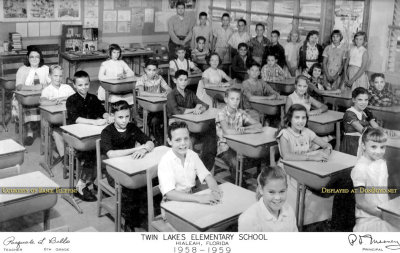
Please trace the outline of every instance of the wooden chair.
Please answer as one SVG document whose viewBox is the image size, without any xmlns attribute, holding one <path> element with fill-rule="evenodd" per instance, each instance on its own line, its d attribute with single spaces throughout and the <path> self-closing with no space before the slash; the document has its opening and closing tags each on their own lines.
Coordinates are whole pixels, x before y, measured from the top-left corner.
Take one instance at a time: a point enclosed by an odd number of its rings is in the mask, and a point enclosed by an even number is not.
<svg viewBox="0 0 400 253">
<path fill-rule="evenodd" d="M 108 183 L 107 178 L 103 178 L 102 169 L 101 170 L 102 161 L 101 157 L 100 138 L 96 142 L 96 155 L 97 181 L 97 185 L 98 189 L 97 194 L 97 215 L 99 218 L 102 214 L 102 208 L 106 209 L 109 214 L 114 218 L 115 222 L 115 231 L 119 231 L 117 217 L 117 212 L 121 213 L 121 194 L 122 192 L 121 187 L 118 187 L 117 190 Z M 104 198 L 103 192 L 107 194 L 110 197 Z"/>
<path fill-rule="evenodd" d="M 159 185 L 155 186 L 153 186 L 152 179 L 156 177 L 158 168 L 157 166 L 147 171 L 146 178 L 147 183 L 148 215 L 148 232 L 177 232 L 177 231 L 173 226 L 163 219 L 162 215 L 157 215 L 155 214 L 154 205 L 154 196 L 161 194 L 160 190 Z"/>
</svg>

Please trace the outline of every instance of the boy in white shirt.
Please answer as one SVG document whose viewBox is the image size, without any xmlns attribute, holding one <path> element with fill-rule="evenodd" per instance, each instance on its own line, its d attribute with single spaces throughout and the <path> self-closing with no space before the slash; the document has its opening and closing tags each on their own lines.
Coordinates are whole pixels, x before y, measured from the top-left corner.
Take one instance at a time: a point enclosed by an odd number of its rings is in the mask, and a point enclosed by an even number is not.
<svg viewBox="0 0 400 253">
<path fill-rule="evenodd" d="M 190 143 L 189 131 L 185 122 L 173 122 L 168 128 L 168 142 L 172 149 L 167 152 L 161 159 L 158 166 L 158 176 L 161 192 L 164 197 L 169 200 L 189 202 L 194 202 L 206 204 L 218 204 L 222 197 L 222 194 L 215 180 L 211 174 L 206 168 L 196 153 L 189 149 Z M 200 182 L 202 183 L 206 182 L 208 186 L 211 190 L 211 194 L 196 195 L 192 194 L 192 189 L 196 184 L 196 176 L 198 177 Z"/>
<path fill-rule="evenodd" d="M 191 70 L 196 71 L 200 71 L 200 69 L 196 67 L 196 65 L 190 60 L 185 58 L 186 53 L 186 49 L 182 46 L 177 46 L 176 49 L 176 54 L 177 58 L 169 61 L 169 68 L 170 76 L 174 76 L 176 71 L 181 69 L 186 71 L 190 73 Z"/>
<path fill-rule="evenodd" d="M 49 69 L 49 73 L 51 81 L 50 85 L 43 89 L 41 94 L 40 101 L 40 105 L 55 105 L 65 103 L 68 97 L 76 93 L 75 92 L 70 85 L 66 84 L 62 84 L 61 82 L 63 75 L 63 70 L 61 66 L 57 65 L 52 65 Z M 61 133 L 59 129 L 55 129 L 52 133 L 57 149 L 61 159 L 64 155 L 64 144 L 63 139 Z"/>
</svg>

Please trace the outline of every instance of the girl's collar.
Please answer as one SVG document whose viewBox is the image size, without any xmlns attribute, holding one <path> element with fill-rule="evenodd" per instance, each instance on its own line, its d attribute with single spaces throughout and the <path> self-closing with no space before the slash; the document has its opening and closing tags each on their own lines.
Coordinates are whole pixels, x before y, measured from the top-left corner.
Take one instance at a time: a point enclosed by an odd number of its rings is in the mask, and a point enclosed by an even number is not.
<svg viewBox="0 0 400 253">
<path fill-rule="evenodd" d="M 345 111 L 348 111 L 353 112 L 357 117 L 357 119 L 361 121 L 362 120 L 362 116 L 366 114 L 365 113 L 364 111 L 359 112 L 361 111 L 359 111 L 355 108 L 354 107 L 353 105 L 352 107 L 351 107 Z"/>
</svg>

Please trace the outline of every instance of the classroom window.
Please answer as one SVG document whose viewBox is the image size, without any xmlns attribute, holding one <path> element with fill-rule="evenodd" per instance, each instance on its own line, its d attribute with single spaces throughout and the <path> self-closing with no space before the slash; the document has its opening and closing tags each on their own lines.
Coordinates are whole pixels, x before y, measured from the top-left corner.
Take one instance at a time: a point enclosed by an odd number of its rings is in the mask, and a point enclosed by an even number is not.
<svg viewBox="0 0 400 253">
<path fill-rule="evenodd" d="M 320 18 L 321 14 L 321 1 L 319 0 L 300 0 L 300 7 L 299 16 L 309 17 Z"/>
<path fill-rule="evenodd" d="M 333 29 L 338 29 L 342 31 L 344 43 L 348 46 L 351 45 L 352 38 L 357 31 L 361 31 L 363 27 L 363 18 L 365 5 L 365 1 L 355 0 L 335 0 L 334 21 L 334 25 Z"/>
<path fill-rule="evenodd" d="M 392 25 L 390 26 L 389 27 L 389 52 L 387 66 L 387 70 L 388 72 L 398 74 L 398 70 L 400 69 L 400 0 L 395 0 L 394 8 L 393 21 Z"/>
<path fill-rule="evenodd" d="M 305 19 L 300 19 L 298 28 L 300 33 L 300 36 L 302 40 L 305 39 L 306 36 L 308 32 L 314 30 L 319 31 L 320 25 L 320 21 L 317 21 Z M 320 42 L 322 45 L 321 41 Z"/>
<path fill-rule="evenodd" d="M 231 3 L 231 8 L 233 9 L 237 9 L 246 11 L 247 3 L 247 1 L 245 0 L 232 0 Z"/>
<path fill-rule="evenodd" d="M 275 0 L 274 11 L 275 14 L 293 15 L 294 13 L 294 0 Z"/>
<path fill-rule="evenodd" d="M 286 40 L 292 28 L 292 19 L 288 18 L 274 17 L 273 22 L 273 30 L 278 30 L 280 33 L 280 40 Z"/>
</svg>

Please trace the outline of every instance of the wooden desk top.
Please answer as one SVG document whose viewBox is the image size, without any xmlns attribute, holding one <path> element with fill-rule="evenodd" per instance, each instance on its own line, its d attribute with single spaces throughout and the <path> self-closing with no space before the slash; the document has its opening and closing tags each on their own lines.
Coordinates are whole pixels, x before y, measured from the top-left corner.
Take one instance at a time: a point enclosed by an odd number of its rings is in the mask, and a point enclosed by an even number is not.
<svg viewBox="0 0 400 253">
<path fill-rule="evenodd" d="M 149 169 L 155 166 L 157 166 L 161 158 L 170 148 L 165 146 L 161 146 L 154 148 L 154 150 L 146 155 L 143 159 L 134 159 L 130 156 L 126 156 L 109 159 L 102 161 L 107 165 L 130 176 L 140 173 Z"/>
<path fill-rule="evenodd" d="M 398 135 L 394 138 L 388 137 L 387 144 L 387 146 L 398 149 L 400 149 L 400 134 L 397 130 L 396 134 Z"/>
<path fill-rule="evenodd" d="M 340 98 L 349 100 L 352 99 L 352 95 L 350 90 L 345 90 L 347 91 L 342 91 L 341 93 L 337 94 L 329 93 L 331 94 L 322 94 L 323 97 L 329 97 Z"/>
<path fill-rule="evenodd" d="M 291 78 L 282 79 L 284 80 L 268 81 L 267 83 L 279 84 L 286 85 L 294 85 L 295 83 L 295 78 L 293 77 L 289 77 Z"/>
<path fill-rule="evenodd" d="M 268 127 L 263 127 L 263 132 L 261 133 L 250 134 L 234 135 L 224 135 L 225 138 L 234 141 L 242 143 L 251 146 L 256 147 L 276 142 L 275 133 L 277 130 L 276 128 Z"/>
<path fill-rule="evenodd" d="M 109 57 L 108 53 L 104 53 L 97 51 L 92 54 L 77 54 L 65 52 L 62 52 L 60 55 L 64 58 L 70 61 L 76 61 L 95 60 L 106 59 Z M 133 57 L 145 55 L 152 55 L 155 53 L 151 50 L 137 49 L 125 49 L 122 53 L 122 57 Z"/>
<path fill-rule="evenodd" d="M 167 102 L 167 98 L 166 97 L 162 97 L 146 96 L 136 96 L 137 100 L 141 100 L 146 101 L 148 102 L 157 104 L 158 103 L 165 103 Z"/>
<path fill-rule="evenodd" d="M 373 106 L 369 105 L 368 107 L 369 109 L 379 111 L 393 113 L 400 113 L 400 105 L 398 105 L 387 107 L 383 107 Z"/>
<path fill-rule="evenodd" d="M 390 200 L 387 202 L 383 204 L 378 206 L 378 208 L 385 212 L 387 212 L 399 217 L 400 217 L 400 197 L 397 197 L 397 198 Z"/>
<path fill-rule="evenodd" d="M 228 86 L 222 87 L 224 86 L 220 86 L 214 85 L 216 86 L 212 86 L 204 87 L 205 90 L 210 90 L 224 92 L 229 88 L 232 86 Z"/>
<path fill-rule="evenodd" d="M 1 140 L 0 143 L 0 156 L 4 155 L 8 155 L 13 153 L 24 152 L 25 150 L 25 148 L 16 142 L 12 139 L 8 139 L 4 140 Z"/>
<path fill-rule="evenodd" d="M 287 161 L 283 160 L 282 163 L 303 171 L 316 175 L 320 177 L 327 177 L 346 169 L 349 169 L 355 166 L 357 159 L 357 157 L 333 150 L 332 153 L 327 162 L 305 161 Z"/>
<path fill-rule="evenodd" d="M 196 123 L 199 123 L 215 119 L 217 114 L 219 110 L 215 108 L 209 108 L 208 110 L 201 114 L 197 115 L 191 114 L 193 113 L 188 114 L 184 114 L 174 115 L 172 117 L 176 118 L 181 120 L 188 121 Z"/>
<path fill-rule="evenodd" d="M 7 194 L 3 192 L 0 195 L 0 207 L 10 204 L 13 202 L 19 201 L 23 199 L 31 198 L 40 195 L 47 193 L 38 193 L 39 188 L 58 188 L 59 186 L 52 180 L 44 175 L 41 171 L 31 172 L 32 173 L 23 174 L 11 177 L 0 179 L 0 184 L 2 188 L 7 188 L 7 190 L 18 189 L 22 190 L 23 189 L 34 189 L 38 191 L 35 193 L 27 193 Z M 54 193 L 48 193 L 51 194 L 56 194 Z"/>
<path fill-rule="evenodd" d="M 282 99 L 274 99 L 256 98 L 252 98 L 249 100 L 251 103 L 255 103 L 258 104 L 274 106 L 285 105 L 286 103 L 287 96 L 281 96 Z"/>
<path fill-rule="evenodd" d="M 114 84 L 118 84 L 127 83 L 136 82 L 138 78 L 139 77 L 134 76 L 133 77 L 129 77 L 124 79 L 113 79 L 101 80 L 101 82 L 105 83 Z"/>
<path fill-rule="evenodd" d="M 23 90 L 19 91 L 14 91 L 15 94 L 18 95 L 26 97 L 33 96 L 40 96 L 42 91 L 40 90 L 34 91 Z"/>
<path fill-rule="evenodd" d="M 167 201 L 161 204 L 162 208 L 194 226 L 200 231 L 204 231 L 222 222 L 236 218 L 243 212 L 256 202 L 256 198 L 255 193 L 230 183 L 225 183 L 218 186 L 223 192 L 222 203 L 215 205 L 208 205 L 190 202 Z M 209 189 L 196 193 L 197 195 L 209 193 Z"/>
<path fill-rule="evenodd" d="M 309 119 L 310 122 L 313 122 L 321 124 L 328 124 L 337 122 L 342 120 L 343 118 L 344 113 L 330 110 L 328 110 L 328 111 L 319 115 L 313 116 L 312 115 Z"/>
<path fill-rule="evenodd" d="M 204 72 L 200 71 L 192 72 L 191 71 L 187 74 L 189 74 L 188 78 L 198 77 L 202 77 L 202 73 Z"/>
<path fill-rule="evenodd" d="M 39 106 L 40 109 L 50 113 L 53 114 L 54 114 L 66 111 L 66 104 L 64 103 L 56 105 L 43 105 Z"/>
<path fill-rule="evenodd" d="M 79 139 L 90 138 L 90 137 L 99 136 L 104 128 L 108 125 L 107 124 L 100 126 L 85 124 L 73 124 L 71 125 L 61 126 L 60 128 L 65 132 Z"/>
</svg>

